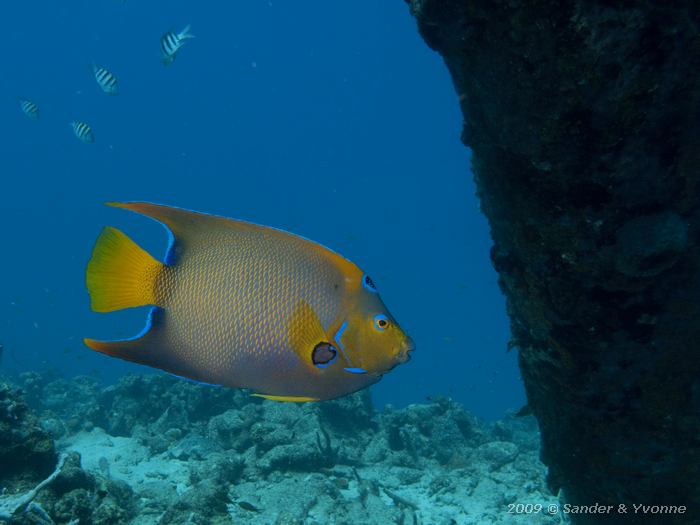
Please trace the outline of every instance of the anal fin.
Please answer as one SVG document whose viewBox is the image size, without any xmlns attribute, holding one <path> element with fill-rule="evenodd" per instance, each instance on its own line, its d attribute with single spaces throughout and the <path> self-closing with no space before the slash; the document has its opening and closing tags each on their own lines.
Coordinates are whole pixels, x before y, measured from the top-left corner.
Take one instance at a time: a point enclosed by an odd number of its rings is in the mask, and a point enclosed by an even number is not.
<svg viewBox="0 0 700 525">
<path fill-rule="evenodd" d="M 319 343 L 330 342 L 331 340 L 325 332 L 317 315 L 311 306 L 307 302 L 302 300 L 298 303 L 293 312 L 289 324 L 288 340 L 291 347 L 301 360 L 310 367 L 314 368 L 313 357 L 314 350 Z"/>
<path fill-rule="evenodd" d="M 156 363 L 158 354 L 157 349 L 158 345 L 156 340 L 157 328 L 163 322 L 164 310 L 158 307 L 153 307 L 149 312 L 146 325 L 142 331 L 137 335 L 131 338 L 123 340 L 103 341 L 87 338 L 83 340 L 85 345 L 98 352 L 127 361 L 159 368 L 163 368 L 161 364 Z"/>
</svg>

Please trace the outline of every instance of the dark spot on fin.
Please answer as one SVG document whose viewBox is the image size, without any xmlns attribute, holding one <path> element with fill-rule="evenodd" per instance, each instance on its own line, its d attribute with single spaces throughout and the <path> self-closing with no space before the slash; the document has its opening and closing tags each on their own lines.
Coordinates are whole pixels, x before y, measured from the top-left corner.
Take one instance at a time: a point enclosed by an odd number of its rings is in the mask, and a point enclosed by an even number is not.
<svg viewBox="0 0 700 525">
<path fill-rule="evenodd" d="M 312 352 L 312 361 L 315 366 L 319 368 L 323 368 L 334 362 L 338 354 L 336 348 L 328 342 L 319 342 L 314 348 Z"/>
<path fill-rule="evenodd" d="M 325 332 L 316 313 L 308 303 L 302 299 L 294 309 L 289 324 L 289 344 L 302 362 L 311 368 L 322 368 L 331 362 L 333 355 L 331 349 L 337 353 L 337 349 L 327 342 L 330 338 Z"/>
</svg>

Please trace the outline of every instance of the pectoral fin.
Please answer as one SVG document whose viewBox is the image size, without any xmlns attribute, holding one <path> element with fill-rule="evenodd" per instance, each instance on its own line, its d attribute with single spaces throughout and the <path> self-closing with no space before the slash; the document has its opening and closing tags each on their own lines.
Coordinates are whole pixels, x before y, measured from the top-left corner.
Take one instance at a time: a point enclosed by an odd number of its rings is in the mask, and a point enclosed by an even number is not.
<svg viewBox="0 0 700 525">
<path fill-rule="evenodd" d="M 325 332 L 317 315 L 308 302 L 301 300 L 293 312 L 289 324 L 289 343 L 291 347 L 301 360 L 310 367 L 315 369 L 327 366 L 334 361 L 337 351 L 333 345 L 330 338 Z"/>
</svg>

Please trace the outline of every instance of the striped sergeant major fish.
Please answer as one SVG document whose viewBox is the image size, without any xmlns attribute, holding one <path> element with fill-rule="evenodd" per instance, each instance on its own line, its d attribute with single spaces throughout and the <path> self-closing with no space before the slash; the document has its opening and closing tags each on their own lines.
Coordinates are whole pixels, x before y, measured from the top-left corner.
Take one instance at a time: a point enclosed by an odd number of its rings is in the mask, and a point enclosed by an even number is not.
<svg viewBox="0 0 700 525">
<path fill-rule="evenodd" d="M 18 103 L 22 111 L 26 116 L 32 120 L 38 120 L 39 116 L 39 109 L 37 104 L 30 100 L 18 96 Z"/>
<path fill-rule="evenodd" d="M 174 60 L 181 47 L 186 43 L 186 40 L 194 38 L 194 36 L 190 32 L 190 25 L 187 25 L 181 32 L 177 33 L 171 30 L 164 34 L 160 39 L 162 60 L 165 65 L 171 64 Z"/>
<path fill-rule="evenodd" d="M 93 72 L 95 80 L 104 93 L 111 95 L 117 95 L 119 91 L 117 81 L 114 75 L 107 69 L 93 64 Z"/>
<path fill-rule="evenodd" d="M 91 128 L 87 123 L 80 121 L 72 121 L 71 123 L 74 133 L 78 139 L 85 143 L 95 143 L 95 137 L 93 132 Z"/>
</svg>

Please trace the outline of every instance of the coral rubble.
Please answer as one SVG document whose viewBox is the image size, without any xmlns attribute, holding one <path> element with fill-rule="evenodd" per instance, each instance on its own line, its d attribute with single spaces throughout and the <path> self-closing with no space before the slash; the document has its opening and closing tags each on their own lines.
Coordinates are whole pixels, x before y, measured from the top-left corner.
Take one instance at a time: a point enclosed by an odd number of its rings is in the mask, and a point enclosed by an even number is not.
<svg viewBox="0 0 700 525">
<path fill-rule="evenodd" d="M 66 456 L 62 455 L 59 459 L 58 463 L 53 473 L 35 487 L 23 494 L 5 495 L 0 496 L 0 520 L 9 521 L 20 519 L 20 517 L 35 513 L 46 521 L 51 521 L 46 516 L 46 512 L 33 502 L 39 491 L 58 477 L 65 462 Z"/>
<path fill-rule="evenodd" d="M 481 421 L 447 398 L 399 409 L 374 410 L 368 390 L 336 401 L 305 404 L 278 403 L 251 398 L 245 392 L 197 385 L 164 375 L 129 376 L 105 388 L 86 378 L 45 381 L 35 375 L 23 378 L 35 389 L 32 408 L 56 439 L 55 448 L 66 456 L 58 474 L 33 498 L 47 516 L 45 523 L 65 524 L 77 519 L 81 525 L 212 524 L 388 524 L 513 523 L 558 524 L 560 519 L 542 512 L 532 516 L 508 512 L 510 504 L 529 503 L 546 505 L 557 501 L 545 488 L 543 465 L 538 460 L 538 438 L 534 418 L 509 418 L 490 424 Z M 47 458 L 41 470 L 55 468 L 55 458 Z M 6 492 L 19 495 L 18 484 L 11 485 Z M 7 387 L 17 401 L 23 403 L 16 390 Z"/>
</svg>

